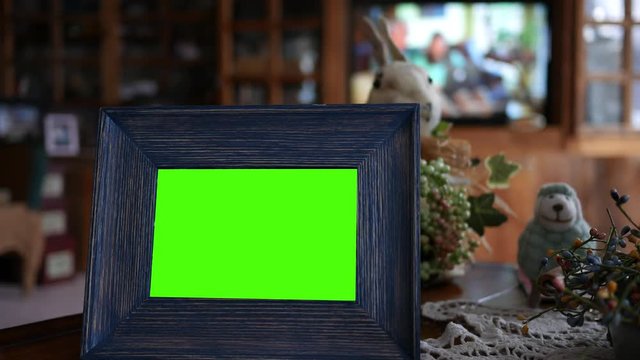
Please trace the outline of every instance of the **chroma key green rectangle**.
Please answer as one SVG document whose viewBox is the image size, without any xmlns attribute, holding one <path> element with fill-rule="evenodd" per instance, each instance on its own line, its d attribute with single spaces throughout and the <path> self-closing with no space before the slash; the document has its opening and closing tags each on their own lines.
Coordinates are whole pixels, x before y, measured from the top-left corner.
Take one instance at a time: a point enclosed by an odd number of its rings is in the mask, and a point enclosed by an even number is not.
<svg viewBox="0 0 640 360">
<path fill-rule="evenodd" d="M 356 277 L 357 169 L 158 169 L 158 175 L 150 293 L 151 297 L 240 299 L 355 301 Z"/>
</svg>

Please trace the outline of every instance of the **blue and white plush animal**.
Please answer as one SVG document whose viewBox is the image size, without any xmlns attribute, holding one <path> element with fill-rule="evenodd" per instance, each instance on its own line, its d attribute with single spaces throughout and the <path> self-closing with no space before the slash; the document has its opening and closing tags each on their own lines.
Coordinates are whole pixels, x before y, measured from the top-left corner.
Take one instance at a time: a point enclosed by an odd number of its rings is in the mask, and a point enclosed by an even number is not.
<svg viewBox="0 0 640 360">
<path fill-rule="evenodd" d="M 554 250 L 571 248 L 576 238 L 584 240 L 588 238 L 590 227 L 583 217 L 580 201 L 574 189 L 566 183 L 550 183 L 542 186 L 538 193 L 534 211 L 534 216 L 519 238 L 518 251 L 518 263 L 521 271 L 531 283 L 535 284 L 540 268 L 542 258 L 547 256 L 547 249 L 554 249 Z M 537 296 L 534 285 L 532 292 L 532 297 Z"/>
</svg>

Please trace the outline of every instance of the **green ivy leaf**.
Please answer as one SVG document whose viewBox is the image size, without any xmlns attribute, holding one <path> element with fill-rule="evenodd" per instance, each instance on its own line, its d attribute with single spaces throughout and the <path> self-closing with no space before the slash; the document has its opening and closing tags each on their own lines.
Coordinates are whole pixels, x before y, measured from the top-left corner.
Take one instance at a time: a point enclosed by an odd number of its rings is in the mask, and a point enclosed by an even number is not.
<svg viewBox="0 0 640 360">
<path fill-rule="evenodd" d="M 499 226 L 507 220 L 506 216 L 493 207 L 495 196 L 493 193 L 487 193 L 476 197 L 472 195 L 468 197 L 471 207 L 470 211 L 471 215 L 467 221 L 468 225 L 478 234 L 482 237 L 484 234 L 484 228 L 488 226 Z"/>
<path fill-rule="evenodd" d="M 443 139 L 448 138 L 449 134 L 450 131 L 453 125 L 452 123 L 444 121 L 441 121 L 432 131 L 431 135 L 436 138 Z"/>
<path fill-rule="evenodd" d="M 498 188 L 503 189 L 508 187 L 510 178 L 516 174 L 521 168 L 520 164 L 513 162 L 509 162 L 504 155 L 501 153 L 485 159 L 485 167 L 489 170 L 490 176 L 487 182 L 488 186 L 493 189 Z"/>
</svg>

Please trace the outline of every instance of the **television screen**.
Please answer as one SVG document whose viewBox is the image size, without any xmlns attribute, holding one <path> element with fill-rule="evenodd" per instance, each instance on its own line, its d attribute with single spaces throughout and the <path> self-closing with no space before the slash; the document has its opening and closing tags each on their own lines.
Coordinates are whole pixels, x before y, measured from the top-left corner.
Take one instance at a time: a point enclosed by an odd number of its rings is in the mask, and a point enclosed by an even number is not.
<svg viewBox="0 0 640 360">
<path fill-rule="evenodd" d="M 544 114 L 547 96 L 548 72 L 551 55 L 551 44 L 548 8 L 543 2 L 432 2 L 428 3 L 401 3 L 382 5 L 361 5 L 354 10 L 353 71 L 351 78 L 351 96 L 353 102 L 365 102 L 379 64 L 374 63 L 372 45 L 362 17 L 367 16 L 374 19 L 384 16 L 388 21 L 392 40 L 411 62 L 425 69 L 440 92 L 444 118 L 453 122 L 468 123 L 506 122 L 537 114 Z"/>
</svg>

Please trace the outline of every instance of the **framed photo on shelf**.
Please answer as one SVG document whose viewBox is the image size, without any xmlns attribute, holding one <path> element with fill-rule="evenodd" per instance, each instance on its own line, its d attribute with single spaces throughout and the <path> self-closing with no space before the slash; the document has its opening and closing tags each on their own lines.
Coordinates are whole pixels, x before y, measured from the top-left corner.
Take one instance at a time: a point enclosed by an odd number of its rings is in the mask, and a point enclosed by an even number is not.
<svg viewBox="0 0 640 360">
<path fill-rule="evenodd" d="M 73 114 L 53 113 L 48 113 L 44 119 L 44 128 L 45 148 L 48 156 L 61 157 L 77 156 L 80 151 L 79 125 L 77 116 Z"/>
<path fill-rule="evenodd" d="M 82 358 L 181 357 L 250 359 L 261 358 L 365 359 L 418 359 L 420 334 L 419 231 L 419 106 L 414 104 L 386 105 L 327 105 L 248 107 L 154 107 L 102 109 L 99 124 L 91 238 L 82 337 Z"/>
</svg>

